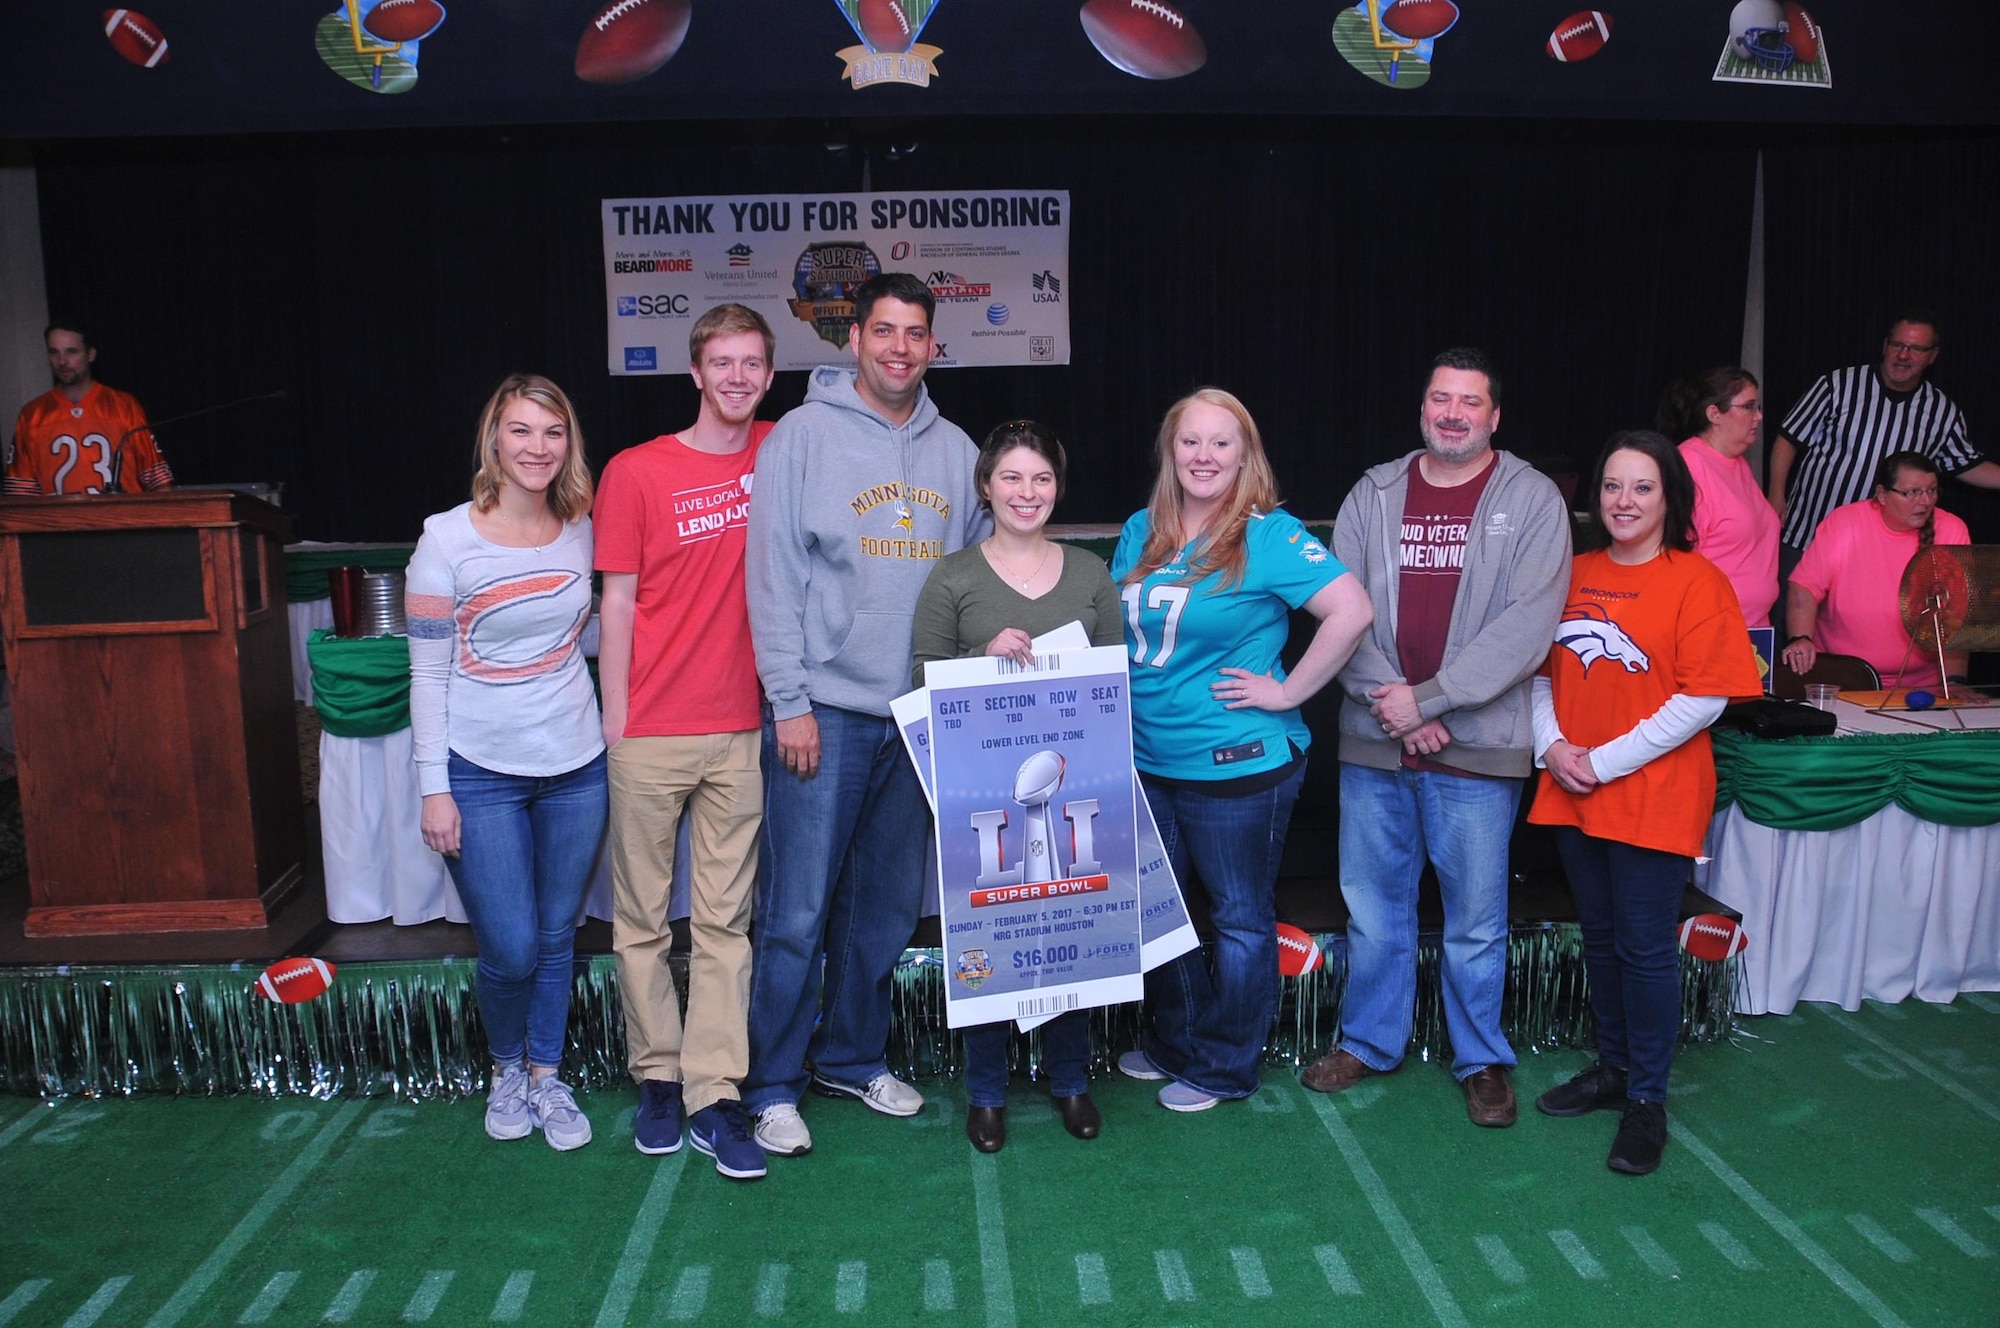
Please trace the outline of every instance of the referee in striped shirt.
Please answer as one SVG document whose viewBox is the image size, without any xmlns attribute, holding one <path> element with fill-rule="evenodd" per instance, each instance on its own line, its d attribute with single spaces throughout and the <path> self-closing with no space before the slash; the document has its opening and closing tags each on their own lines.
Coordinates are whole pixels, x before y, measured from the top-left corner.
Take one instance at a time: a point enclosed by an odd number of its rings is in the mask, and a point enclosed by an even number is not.
<svg viewBox="0 0 2000 1328">
<path fill-rule="evenodd" d="M 1953 477 L 1983 488 L 2000 488 L 2000 465 L 1988 460 L 1967 441 L 1964 419 L 1954 403 L 1923 377 L 1940 350 L 1936 319 L 1928 313 L 1910 311 L 1893 322 L 1884 340 L 1880 365 L 1860 365 L 1832 372 L 1818 379 L 1786 416 L 1772 449 L 1768 495 L 1783 522 L 1780 580 L 1788 578 L 1820 522 L 1835 508 L 1868 497 L 1879 460 L 1893 452 L 1910 449 L 1928 456 Z"/>
</svg>

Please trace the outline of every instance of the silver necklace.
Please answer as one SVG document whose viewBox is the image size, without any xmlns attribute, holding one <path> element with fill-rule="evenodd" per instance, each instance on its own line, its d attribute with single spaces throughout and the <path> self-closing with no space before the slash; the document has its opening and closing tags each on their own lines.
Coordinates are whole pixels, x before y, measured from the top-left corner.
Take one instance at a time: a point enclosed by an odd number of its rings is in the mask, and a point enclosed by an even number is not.
<svg viewBox="0 0 2000 1328">
<path fill-rule="evenodd" d="M 1045 545 L 1044 552 L 1040 560 L 1026 578 L 1017 578 L 1012 570 L 1000 559 L 996 551 L 994 557 L 996 561 L 1001 561 L 1001 566 L 1004 576 L 1024 592 L 1031 583 L 1041 574 L 1055 546 L 1052 541 L 1044 541 Z"/>
</svg>

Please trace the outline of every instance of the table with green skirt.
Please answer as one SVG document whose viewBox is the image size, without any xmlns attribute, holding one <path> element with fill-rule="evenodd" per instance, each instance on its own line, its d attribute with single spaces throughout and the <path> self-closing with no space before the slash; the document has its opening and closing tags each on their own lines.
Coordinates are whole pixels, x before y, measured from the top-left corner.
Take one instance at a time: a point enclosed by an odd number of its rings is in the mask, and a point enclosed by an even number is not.
<svg viewBox="0 0 2000 1328">
<path fill-rule="evenodd" d="M 1931 719 L 1938 729 L 1841 702 L 1835 707 L 1843 730 L 1834 736 L 1765 741 L 1723 727 L 1714 731 L 1719 796 L 1697 885 L 1741 913 L 1750 948 L 1743 955 L 1740 1011 L 1788 1014 L 1799 1001 L 1833 1002 L 1850 1011 L 1869 1001 L 1949 1001 L 1962 991 L 2000 991 L 2000 726 L 2000 710 L 1966 713 L 1964 731 L 1950 715 Z"/>
</svg>

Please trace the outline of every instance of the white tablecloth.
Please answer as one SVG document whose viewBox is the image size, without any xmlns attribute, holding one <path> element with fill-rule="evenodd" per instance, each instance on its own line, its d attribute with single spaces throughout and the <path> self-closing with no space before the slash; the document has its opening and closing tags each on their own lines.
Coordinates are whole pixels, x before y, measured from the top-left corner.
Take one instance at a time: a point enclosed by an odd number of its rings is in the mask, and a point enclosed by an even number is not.
<svg viewBox="0 0 2000 1328">
<path fill-rule="evenodd" d="M 1746 1012 L 1788 1014 L 1800 1000 L 1831 1002 L 1853 1011 L 1865 1000 L 1896 1002 L 1912 997 L 1945 1003 L 1962 991 L 2000 991 L 2000 826 L 1952 827 L 1924 821 L 1891 803 L 1863 822 L 1834 831 L 1784 831 L 1756 824 L 1734 803 L 1712 819 L 1706 851 L 1712 860 L 1696 867 L 1696 885 L 1742 914 L 1750 945 L 1742 960 L 1743 988 L 1738 1008 Z M 1843 731 L 1912 732 L 1910 725 L 1842 703 L 1838 706 Z M 1990 727 L 1995 711 L 1969 716 L 1969 727 Z"/>
<path fill-rule="evenodd" d="M 411 733 L 407 728 L 376 738 L 341 738 L 322 734 L 320 745 L 320 810 L 328 918 L 337 923 L 369 923 L 389 919 L 401 926 L 445 919 L 463 924 L 467 919 L 442 857 L 423 845 L 420 834 L 421 797 L 417 789 Z M 586 898 L 584 915 L 607 920 L 611 917 L 611 885 L 608 855 L 600 851 Z M 686 917 L 686 839 L 683 835 L 671 917 Z"/>
</svg>

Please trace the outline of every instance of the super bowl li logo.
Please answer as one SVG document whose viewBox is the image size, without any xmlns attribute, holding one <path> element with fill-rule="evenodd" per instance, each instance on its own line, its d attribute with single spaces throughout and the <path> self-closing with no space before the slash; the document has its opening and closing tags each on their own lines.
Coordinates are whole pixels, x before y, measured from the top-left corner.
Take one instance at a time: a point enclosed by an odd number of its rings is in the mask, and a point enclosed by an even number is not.
<svg viewBox="0 0 2000 1328">
<path fill-rule="evenodd" d="M 941 48 L 916 42 L 918 37 L 937 7 L 938 0 L 834 0 L 863 45 L 846 47 L 835 53 L 845 62 L 841 77 L 856 89 L 884 83 L 898 83 L 924 87 L 938 74 L 934 59 L 942 54 Z"/>
</svg>

